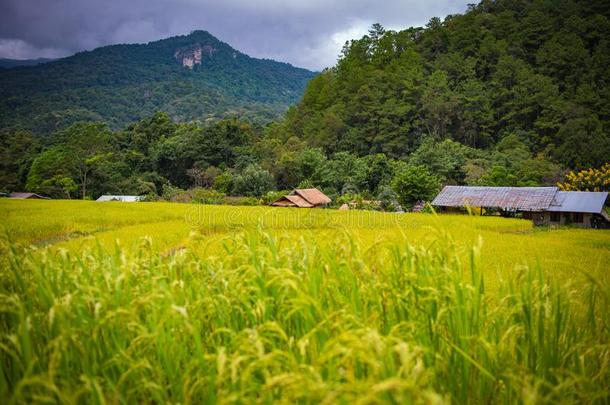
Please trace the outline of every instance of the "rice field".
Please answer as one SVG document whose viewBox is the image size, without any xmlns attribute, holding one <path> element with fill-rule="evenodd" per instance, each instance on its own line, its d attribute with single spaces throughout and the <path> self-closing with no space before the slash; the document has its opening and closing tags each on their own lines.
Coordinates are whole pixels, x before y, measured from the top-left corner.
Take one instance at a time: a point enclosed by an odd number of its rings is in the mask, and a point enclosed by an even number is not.
<svg viewBox="0 0 610 405">
<path fill-rule="evenodd" d="M 1 234 L 0 251 L 0 396 L 4 403 L 351 403 L 609 403 L 610 393 L 610 231 L 534 228 L 529 221 L 501 218 L 252 207 L 211 206 L 161 203 L 101 203 L 82 201 L 0 201 Z"/>
</svg>

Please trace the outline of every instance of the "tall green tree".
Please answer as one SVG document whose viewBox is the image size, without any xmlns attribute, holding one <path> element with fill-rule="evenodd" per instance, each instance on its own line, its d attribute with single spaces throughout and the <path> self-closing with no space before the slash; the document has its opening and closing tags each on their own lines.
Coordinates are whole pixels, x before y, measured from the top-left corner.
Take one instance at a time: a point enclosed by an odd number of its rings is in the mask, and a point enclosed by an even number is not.
<svg viewBox="0 0 610 405">
<path fill-rule="evenodd" d="M 429 172 L 424 166 L 407 166 L 396 174 L 392 182 L 392 188 L 396 194 L 398 201 L 404 208 L 409 209 L 419 201 L 430 201 L 440 189 L 440 180 Z"/>
</svg>

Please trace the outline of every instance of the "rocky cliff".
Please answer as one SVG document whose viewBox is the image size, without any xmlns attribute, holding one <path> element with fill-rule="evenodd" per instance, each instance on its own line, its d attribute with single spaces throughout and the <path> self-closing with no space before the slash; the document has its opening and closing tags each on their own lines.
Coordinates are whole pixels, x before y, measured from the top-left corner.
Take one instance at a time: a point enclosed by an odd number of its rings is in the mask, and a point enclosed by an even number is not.
<svg viewBox="0 0 610 405">
<path fill-rule="evenodd" d="M 209 58 L 213 55 L 216 50 L 213 46 L 207 45 L 194 44 L 194 45 L 177 49 L 174 54 L 177 61 L 181 63 L 183 67 L 187 67 L 191 69 L 196 65 L 201 65 L 203 56 Z"/>
</svg>

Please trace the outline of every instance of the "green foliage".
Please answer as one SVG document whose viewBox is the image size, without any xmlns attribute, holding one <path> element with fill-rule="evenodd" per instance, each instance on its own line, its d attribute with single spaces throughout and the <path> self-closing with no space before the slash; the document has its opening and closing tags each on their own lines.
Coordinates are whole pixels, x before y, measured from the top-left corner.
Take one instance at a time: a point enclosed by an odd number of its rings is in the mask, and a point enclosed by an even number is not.
<svg viewBox="0 0 610 405">
<path fill-rule="evenodd" d="M 240 195 L 252 197 L 260 197 L 268 191 L 274 188 L 274 181 L 272 175 L 267 171 L 261 168 L 260 166 L 254 164 L 248 166 L 240 173 L 235 176 L 233 180 L 233 190 L 232 188 L 233 195 Z"/>
<path fill-rule="evenodd" d="M 282 197 L 289 193 L 289 190 L 281 190 L 279 191 L 269 191 L 262 196 L 261 199 L 262 203 L 266 205 L 270 204 L 276 201 Z"/>
<path fill-rule="evenodd" d="M 39 152 L 40 148 L 39 142 L 31 133 L 23 131 L 7 132 L 0 133 L 0 190 L 5 191 L 21 191 L 25 189 L 25 184 L 33 161 Z"/>
<path fill-rule="evenodd" d="M 398 197 L 394 190 L 389 186 L 380 187 L 377 197 L 379 201 L 379 208 L 384 211 L 388 211 L 390 212 L 395 211 L 399 208 Z"/>
<path fill-rule="evenodd" d="M 213 189 L 199 187 L 189 190 L 192 197 L 192 201 L 197 203 L 206 204 L 220 204 L 224 203 L 225 194 Z"/>
<path fill-rule="evenodd" d="M 397 173 L 392 182 L 392 188 L 396 194 L 398 202 L 405 208 L 410 208 L 419 201 L 430 201 L 440 189 L 440 182 L 438 178 L 430 173 L 424 166 L 408 166 Z"/>
<path fill-rule="evenodd" d="M 71 198 L 71 194 L 77 190 L 78 186 L 72 178 L 64 176 L 58 174 L 49 179 L 42 181 L 39 187 L 42 192 L 47 195 L 58 196 L 69 199 Z"/>
<path fill-rule="evenodd" d="M 71 159 L 72 155 L 62 146 L 56 146 L 46 150 L 36 157 L 32 163 L 31 169 L 28 175 L 26 186 L 28 190 L 52 197 L 64 198 L 65 194 L 63 190 L 58 190 L 55 185 L 47 182 L 52 179 L 71 177 L 75 170 L 74 163 Z"/>
<path fill-rule="evenodd" d="M 216 177 L 214 181 L 213 187 L 220 192 L 225 193 L 229 193 L 232 191 L 234 183 L 234 176 L 230 171 L 226 171 Z"/>
<path fill-rule="evenodd" d="M 424 166 L 432 173 L 439 177 L 445 183 L 456 184 L 460 184 L 464 183 L 466 175 L 464 171 L 464 167 L 469 159 L 479 156 L 480 152 L 449 139 L 440 142 L 428 137 L 423 140 L 421 144 L 410 156 L 409 163 L 414 166 Z"/>
<path fill-rule="evenodd" d="M 552 160 L 557 164 L 577 169 L 603 164 L 610 154 L 609 117 L 608 99 L 610 78 L 607 67 L 610 63 L 609 14 L 604 0 L 585 2 L 535 0 L 526 3 L 500 0 L 480 2 L 463 15 L 450 15 L 443 21 L 434 17 L 424 29 L 411 28 L 396 32 L 374 26 L 369 34 L 346 45 L 336 67 L 325 71 L 309 83 L 299 104 L 286 115 L 283 137 L 298 136 L 329 153 L 347 151 L 360 156 L 382 152 L 393 158 L 406 158 L 427 136 L 441 142 L 447 139 L 475 148 L 493 148 L 499 140 L 512 133 L 527 133 L 527 144 L 532 156 Z M 447 183 L 464 182 L 466 173 L 438 173 Z M 455 164 L 445 162 L 446 169 Z"/>
</svg>

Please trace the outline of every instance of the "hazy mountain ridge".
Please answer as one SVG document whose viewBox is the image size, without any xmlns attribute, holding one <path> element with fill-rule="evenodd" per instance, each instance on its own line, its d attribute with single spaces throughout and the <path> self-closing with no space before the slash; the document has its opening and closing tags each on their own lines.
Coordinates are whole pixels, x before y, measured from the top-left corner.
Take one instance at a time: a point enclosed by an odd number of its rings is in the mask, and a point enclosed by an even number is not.
<svg viewBox="0 0 610 405">
<path fill-rule="evenodd" d="M 22 66 L 33 66 L 50 62 L 57 59 L 47 58 L 25 59 L 20 59 L 0 58 L 0 68 L 7 69 Z"/>
<path fill-rule="evenodd" d="M 276 61 L 252 58 L 238 51 L 204 31 L 196 31 L 188 35 L 178 36 L 144 44 L 123 44 L 107 46 L 83 52 L 42 65 L 9 69 L 0 72 L 0 127 L 22 127 L 40 133 L 46 133 L 80 120 L 102 120 L 117 128 L 159 110 L 168 112 L 177 121 L 201 120 L 237 116 L 259 121 L 268 121 L 277 117 L 290 105 L 298 101 L 307 82 L 316 73 Z M 190 46 L 208 50 L 200 62 L 190 67 L 177 58 L 177 52 Z"/>
</svg>

